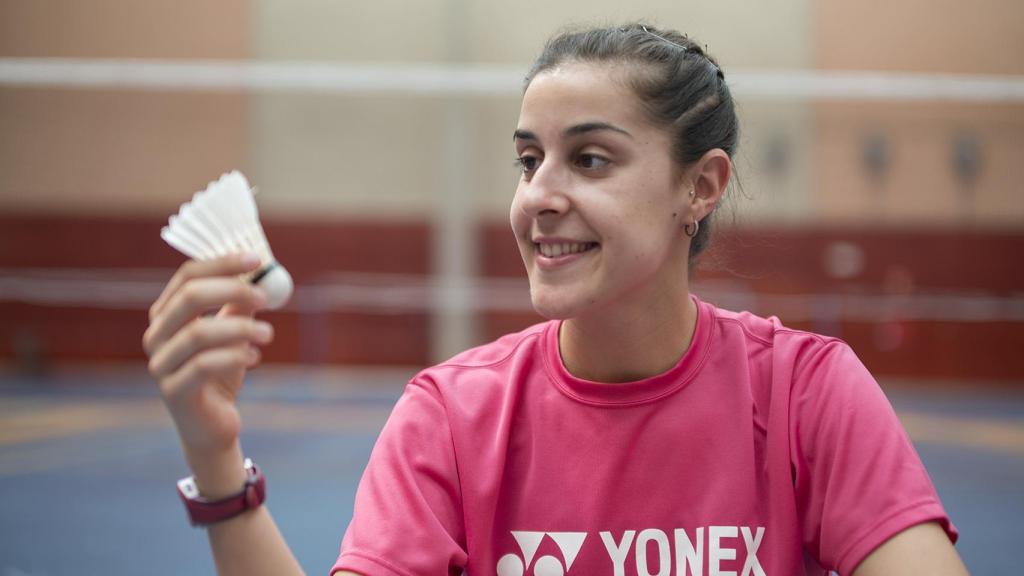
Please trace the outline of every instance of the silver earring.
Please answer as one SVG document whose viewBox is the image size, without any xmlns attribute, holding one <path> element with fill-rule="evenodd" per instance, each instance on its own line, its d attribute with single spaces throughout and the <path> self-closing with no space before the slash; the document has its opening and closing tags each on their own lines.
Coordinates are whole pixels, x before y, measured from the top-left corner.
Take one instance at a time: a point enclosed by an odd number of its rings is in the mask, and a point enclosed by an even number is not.
<svg viewBox="0 0 1024 576">
<path fill-rule="evenodd" d="M 683 228 L 685 233 L 688 237 L 693 238 L 697 235 L 699 228 L 699 222 L 695 217 L 692 224 L 692 230 L 690 224 L 686 224 Z"/>
</svg>

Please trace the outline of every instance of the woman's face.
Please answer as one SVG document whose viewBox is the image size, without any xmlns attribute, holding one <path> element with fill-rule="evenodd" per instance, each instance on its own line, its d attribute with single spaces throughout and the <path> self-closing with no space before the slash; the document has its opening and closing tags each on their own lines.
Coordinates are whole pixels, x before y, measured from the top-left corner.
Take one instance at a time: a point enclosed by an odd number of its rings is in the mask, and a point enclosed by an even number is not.
<svg viewBox="0 0 1024 576">
<path fill-rule="evenodd" d="M 612 307 L 641 310 L 685 289 L 688 245 L 681 226 L 692 221 L 690 197 L 691 184 L 670 158 L 670 134 L 650 123 L 631 89 L 624 83 L 623 68 L 619 65 L 570 63 L 537 75 L 526 90 L 513 142 L 523 170 L 509 216 L 529 278 L 533 305 L 539 313 L 549 318 L 571 318 Z"/>
</svg>

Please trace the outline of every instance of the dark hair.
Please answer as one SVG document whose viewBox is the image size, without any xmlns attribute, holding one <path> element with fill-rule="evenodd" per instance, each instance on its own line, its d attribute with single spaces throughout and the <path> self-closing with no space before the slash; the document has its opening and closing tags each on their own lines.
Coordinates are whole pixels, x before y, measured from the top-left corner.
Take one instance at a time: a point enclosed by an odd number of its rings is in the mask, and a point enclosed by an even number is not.
<svg viewBox="0 0 1024 576">
<path fill-rule="evenodd" d="M 525 83 L 527 87 L 537 74 L 571 61 L 637 64 L 627 80 L 655 125 L 665 126 L 672 136 L 672 156 L 679 166 L 685 167 L 700 159 L 708 151 L 719 147 L 732 159 L 737 146 L 739 126 L 731 94 L 718 63 L 690 38 L 673 30 L 661 30 L 642 22 L 623 26 L 564 32 L 550 39 L 526 76 Z M 691 260 L 706 248 L 710 241 L 710 215 L 702 221 L 698 232 L 691 242 L 690 253 Z"/>
</svg>

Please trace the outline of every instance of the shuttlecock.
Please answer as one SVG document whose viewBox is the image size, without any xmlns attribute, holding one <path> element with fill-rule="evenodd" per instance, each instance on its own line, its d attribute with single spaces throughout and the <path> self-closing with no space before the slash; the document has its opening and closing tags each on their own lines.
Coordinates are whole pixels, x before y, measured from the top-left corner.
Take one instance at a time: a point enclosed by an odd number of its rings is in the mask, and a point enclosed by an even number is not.
<svg viewBox="0 0 1024 576">
<path fill-rule="evenodd" d="M 205 190 L 197 192 L 190 201 L 182 205 L 176 215 L 170 216 L 168 223 L 161 231 L 161 237 L 175 249 L 196 260 L 207 260 L 231 254 L 247 252 L 257 254 L 262 262 L 260 268 L 246 277 L 249 281 L 260 286 L 267 294 L 269 308 L 275 309 L 284 305 L 293 291 L 293 281 L 286 269 L 277 262 L 272 253 L 260 223 L 252 189 L 244 176 L 237 170 L 221 176 L 218 181 L 210 182 Z"/>
</svg>

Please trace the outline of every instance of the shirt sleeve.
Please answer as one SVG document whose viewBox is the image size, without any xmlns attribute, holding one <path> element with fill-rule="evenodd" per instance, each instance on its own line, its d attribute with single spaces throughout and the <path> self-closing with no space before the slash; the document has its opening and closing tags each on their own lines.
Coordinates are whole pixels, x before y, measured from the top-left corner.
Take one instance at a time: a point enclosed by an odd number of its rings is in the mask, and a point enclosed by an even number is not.
<svg viewBox="0 0 1024 576">
<path fill-rule="evenodd" d="M 823 566 L 846 576 L 873 550 L 900 531 L 923 522 L 938 521 L 954 543 L 958 534 L 946 514 L 926 471 L 890 404 L 878 385 L 850 348 L 842 341 L 826 339 L 804 349 L 795 368 L 791 396 L 791 452 L 796 498 L 804 546 Z"/>
<path fill-rule="evenodd" d="M 449 423 L 442 399 L 434 386 L 413 379 L 396 405 L 378 439 L 357 490 L 352 520 L 343 539 L 340 554 L 331 571 L 347 569 L 361 574 L 407 576 L 426 574 L 461 574 L 467 559 L 464 534 L 460 487 Z"/>
</svg>

